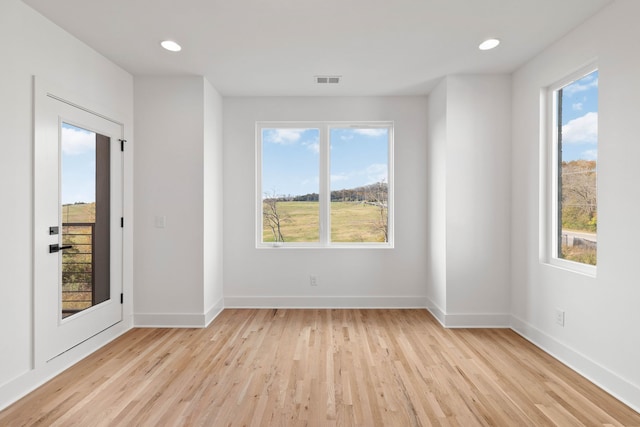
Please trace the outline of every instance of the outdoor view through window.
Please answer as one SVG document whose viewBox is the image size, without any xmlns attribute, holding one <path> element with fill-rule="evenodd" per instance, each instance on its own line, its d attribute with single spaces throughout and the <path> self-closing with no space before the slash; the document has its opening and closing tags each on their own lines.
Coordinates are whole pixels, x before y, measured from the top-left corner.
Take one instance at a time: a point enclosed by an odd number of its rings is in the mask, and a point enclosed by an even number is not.
<svg viewBox="0 0 640 427">
<path fill-rule="evenodd" d="M 322 244 L 340 243 L 385 244 L 389 242 L 389 177 L 391 125 L 364 127 L 321 124 L 316 127 L 264 127 L 260 128 L 262 162 L 261 166 L 262 242 L 276 244 L 299 243 Z"/>
<path fill-rule="evenodd" d="M 62 316 L 67 317 L 92 306 L 94 298 L 93 292 L 94 280 L 94 243 L 96 216 L 96 133 L 65 123 L 63 123 L 61 130 L 61 184 L 62 244 L 72 246 L 62 254 Z"/>
<path fill-rule="evenodd" d="M 596 266 L 597 250 L 597 176 L 598 120 L 598 71 L 596 70 L 555 91 L 556 100 L 557 152 L 557 180 L 556 188 L 558 204 L 556 215 L 557 258 L 563 259 Z"/>
</svg>

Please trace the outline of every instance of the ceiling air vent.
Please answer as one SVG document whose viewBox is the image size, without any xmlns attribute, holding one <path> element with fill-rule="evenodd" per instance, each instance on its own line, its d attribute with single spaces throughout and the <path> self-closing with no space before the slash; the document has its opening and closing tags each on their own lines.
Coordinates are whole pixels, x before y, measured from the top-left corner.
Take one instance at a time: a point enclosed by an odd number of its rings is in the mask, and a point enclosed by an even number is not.
<svg viewBox="0 0 640 427">
<path fill-rule="evenodd" d="M 318 76 L 314 76 L 315 82 L 318 84 L 337 84 L 340 82 L 341 76 L 334 76 L 320 75 L 316 75 Z"/>
</svg>

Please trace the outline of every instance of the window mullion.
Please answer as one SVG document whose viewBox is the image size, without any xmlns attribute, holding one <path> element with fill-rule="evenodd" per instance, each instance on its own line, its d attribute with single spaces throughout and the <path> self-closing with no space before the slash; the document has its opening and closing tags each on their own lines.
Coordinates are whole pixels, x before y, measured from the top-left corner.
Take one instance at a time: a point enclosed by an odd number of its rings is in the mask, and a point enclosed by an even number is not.
<svg viewBox="0 0 640 427">
<path fill-rule="evenodd" d="M 319 186 L 320 232 L 320 236 L 319 240 L 321 245 L 330 245 L 330 163 L 330 147 L 328 126 L 324 125 L 320 127 L 320 168 L 319 175 L 320 181 Z"/>
</svg>

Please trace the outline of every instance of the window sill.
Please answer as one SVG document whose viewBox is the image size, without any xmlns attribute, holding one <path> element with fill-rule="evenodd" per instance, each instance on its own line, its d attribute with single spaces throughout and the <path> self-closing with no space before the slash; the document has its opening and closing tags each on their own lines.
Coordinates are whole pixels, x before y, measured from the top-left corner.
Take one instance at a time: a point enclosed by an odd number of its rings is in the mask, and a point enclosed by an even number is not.
<svg viewBox="0 0 640 427">
<path fill-rule="evenodd" d="M 368 244 L 364 243 L 334 243 L 329 245 L 302 243 L 288 243 L 283 244 L 267 243 L 259 243 L 256 247 L 256 249 L 269 249 L 273 250 L 292 249 L 300 250 L 307 249 L 394 249 L 394 245 L 391 243 L 372 243 Z"/>
<path fill-rule="evenodd" d="M 561 259 L 553 258 L 545 263 L 546 265 L 563 270 L 583 275 L 589 277 L 596 278 L 597 274 L 597 267 L 592 265 L 585 264 L 567 260 Z"/>
</svg>

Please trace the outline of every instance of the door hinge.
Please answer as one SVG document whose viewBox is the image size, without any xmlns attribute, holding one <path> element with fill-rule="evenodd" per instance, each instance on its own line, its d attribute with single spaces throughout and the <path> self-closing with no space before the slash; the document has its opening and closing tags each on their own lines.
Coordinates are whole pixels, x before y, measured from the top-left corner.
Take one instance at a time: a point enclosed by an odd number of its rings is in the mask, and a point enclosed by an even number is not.
<svg viewBox="0 0 640 427">
<path fill-rule="evenodd" d="M 121 293 L 120 297 L 120 301 L 122 305 L 124 300 L 123 293 Z"/>
<path fill-rule="evenodd" d="M 125 227 L 124 226 L 124 219 L 122 216 L 121 219 L 120 224 L 121 222 L 121 228 Z"/>
<path fill-rule="evenodd" d="M 124 152 L 124 145 L 127 141 L 124 139 L 119 139 L 121 146 L 121 151 Z"/>
</svg>

